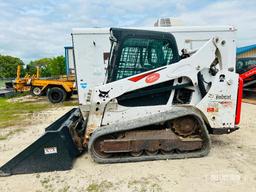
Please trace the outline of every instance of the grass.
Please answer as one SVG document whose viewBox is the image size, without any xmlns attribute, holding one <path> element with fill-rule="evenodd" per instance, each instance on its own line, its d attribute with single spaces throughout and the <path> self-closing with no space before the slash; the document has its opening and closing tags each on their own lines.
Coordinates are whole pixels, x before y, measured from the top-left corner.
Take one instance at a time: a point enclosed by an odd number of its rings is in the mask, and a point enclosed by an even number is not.
<svg viewBox="0 0 256 192">
<path fill-rule="evenodd" d="M 79 104 L 77 100 L 73 101 L 75 100 L 70 100 L 72 101 L 66 101 L 61 104 L 64 106 L 79 106 Z"/>
<path fill-rule="evenodd" d="M 12 95 L 9 96 L 4 98 L 0 98 L 0 128 L 4 128 L 17 125 L 28 120 L 33 113 L 39 112 L 49 108 L 68 106 L 71 106 L 78 107 L 78 102 L 76 97 L 62 103 L 56 104 L 51 104 L 51 103 L 47 101 L 46 97 L 41 97 L 37 99 L 39 100 L 30 100 L 22 101 L 23 97 L 30 94 L 29 92 L 23 92 L 25 93 L 20 93 Z M 1 137 L 0 135 L 0 140 L 6 139 L 9 135 L 2 135 Z M 8 99 L 12 99 L 13 98 L 17 98 L 17 100 L 15 101 L 8 101 Z"/>
<path fill-rule="evenodd" d="M 138 180 L 132 180 L 128 182 L 128 188 L 131 189 L 133 190 L 131 191 L 146 192 L 161 192 L 163 191 L 161 187 L 158 183 L 158 181 L 153 178 L 142 178 Z"/>
<path fill-rule="evenodd" d="M 29 102 L 8 102 L 6 98 L 0 98 L 0 128 L 3 128 L 15 125 L 20 124 L 21 121 L 24 120 L 27 115 L 32 114 L 35 112 L 38 112 L 50 107 L 51 105 L 47 103 L 41 103 L 33 102 L 35 103 Z"/>
<path fill-rule="evenodd" d="M 110 190 L 113 186 L 114 185 L 110 182 L 106 180 L 103 180 L 105 181 L 101 181 L 100 183 L 91 183 L 86 189 L 87 192 L 97 192 L 112 191 Z"/>
</svg>

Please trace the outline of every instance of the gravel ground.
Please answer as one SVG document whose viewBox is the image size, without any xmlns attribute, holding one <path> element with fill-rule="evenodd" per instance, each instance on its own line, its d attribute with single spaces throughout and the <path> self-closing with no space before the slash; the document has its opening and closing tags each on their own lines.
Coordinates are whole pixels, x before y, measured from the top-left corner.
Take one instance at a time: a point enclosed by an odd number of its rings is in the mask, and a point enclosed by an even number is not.
<svg viewBox="0 0 256 192">
<path fill-rule="evenodd" d="M 154 191 L 158 192 L 165 191 L 204 191 L 233 191 L 256 191 L 256 144 L 255 140 L 256 132 L 256 105 L 244 103 L 242 107 L 242 119 L 239 130 L 229 135 L 211 136 L 212 140 L 212 149 L 209 155 L 203 158 L 176 160 L 157 161 L 133 163 L 100 165 L 93 162 L 87 153 L 75 161 L 73 170 L 67 171 L 12 176 L 8 177 L 0 177 L 0 192 L 29 191 L 55 191 L 59 192 L 74 191 L 102 192 L 105 191 L 141 191 L 139 192 Z M 31 117 L 31 125 L 23 127 L 16 127 L 0 130 L 0 134 L 6 132 L 17 129 L 17 133 L 11 135 L 5 140 L 0 140 L 0 166 L 31 143 L 43 133 L 45 127 L 69 110 L 72 107 L 64 107 L 54 110 L 50 110 L 36 114 Z"/>
</svg>

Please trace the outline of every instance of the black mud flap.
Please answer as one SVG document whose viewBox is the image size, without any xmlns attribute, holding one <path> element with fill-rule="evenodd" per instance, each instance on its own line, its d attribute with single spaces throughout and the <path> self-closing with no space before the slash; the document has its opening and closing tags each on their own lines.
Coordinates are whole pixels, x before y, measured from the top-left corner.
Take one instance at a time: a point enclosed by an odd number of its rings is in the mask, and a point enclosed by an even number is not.
<svg viewBox="0 0 256 192">
<path fill-rule="evenodd" d="M 0 176 L 7 176 L 15 174 L 35 173 L 52 171 L 67 170 L 72 168 L 73 159 L 83 152 L 77 148 L 73 140 L 69 130 L 70 127 L 81 129 L 83 125 L 83 121 L 82 115 L 79 108 L 74 108 L 68 112 L 52 124 L 45 129 L 45 133 L 37 140 L 16 156 L 0 168 Z"/>
</svg>

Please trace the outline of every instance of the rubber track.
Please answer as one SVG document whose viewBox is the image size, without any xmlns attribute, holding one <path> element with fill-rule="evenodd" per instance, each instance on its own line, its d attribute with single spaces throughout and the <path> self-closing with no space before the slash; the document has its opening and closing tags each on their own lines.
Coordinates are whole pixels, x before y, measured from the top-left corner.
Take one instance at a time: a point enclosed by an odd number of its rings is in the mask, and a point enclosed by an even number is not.
<svg viewBox="0 0 256 192">
<path fill-rule="evenodd" d="M 181 107 L 174 107 L 167 111 L 158 113 L 153 115 L 149 115 L 149 116 L 119 123 L 113 124 L 98 128 L 94 131 L 90 139 L 88 147 L 90 155 L 95 162 L 100 163 L 115 163 L 134 162 L 143 161 L 158 160 L 175 159 L 194 158 L 206 156 L 209 153 L 211 144 L 210 139 L 207 128 L 206 128 L 205 124 L 200 115 L 191 108 Z M 143 155 L 138 157 L 127 156 L 119 157 L 102 158 L 97 156 L 93 153 L 92 146 L 93 142 L 98 138 L 102 136 L 114 133 L 132 130 L 135 130 L 141 127 L 166 121 L 181 117 L 188 116 L 188 115 L 192 116 L 196 118 L 202 130 L 203 145 L 202 149 L 197 151 L 177 154 L 168 154 L 164 155 L 160 154 L 152 156 Z"/>
</svg>

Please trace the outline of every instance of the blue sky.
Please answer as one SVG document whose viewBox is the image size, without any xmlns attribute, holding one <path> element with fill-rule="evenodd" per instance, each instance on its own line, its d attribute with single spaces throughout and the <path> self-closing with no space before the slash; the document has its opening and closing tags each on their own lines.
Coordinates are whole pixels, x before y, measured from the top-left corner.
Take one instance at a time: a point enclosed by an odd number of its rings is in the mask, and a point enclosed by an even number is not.
<svg viewBox="0 0 256 192">
<path fill-rule="evenodd" d="M 158 17 L 174 17 L 182 20 L 185 25 L 233 25 L 238 28 L 237 37 L 239 46 L 256 43 L 256 0 L 250 0 L 244 1 L 238 0 L 206 1 L 186 0 L 54 0 L 7 0 L 9 1 L 0 0 L 0 54 L 16 56 L 20 58 L 27 63 L 31 60 L 44 57 L 49 57 L 63 54 L 63 47 L 71 44 L 70 34 L 73 27 L 89 27 L 148 26 L 152 26 Z"/>
</svg>

